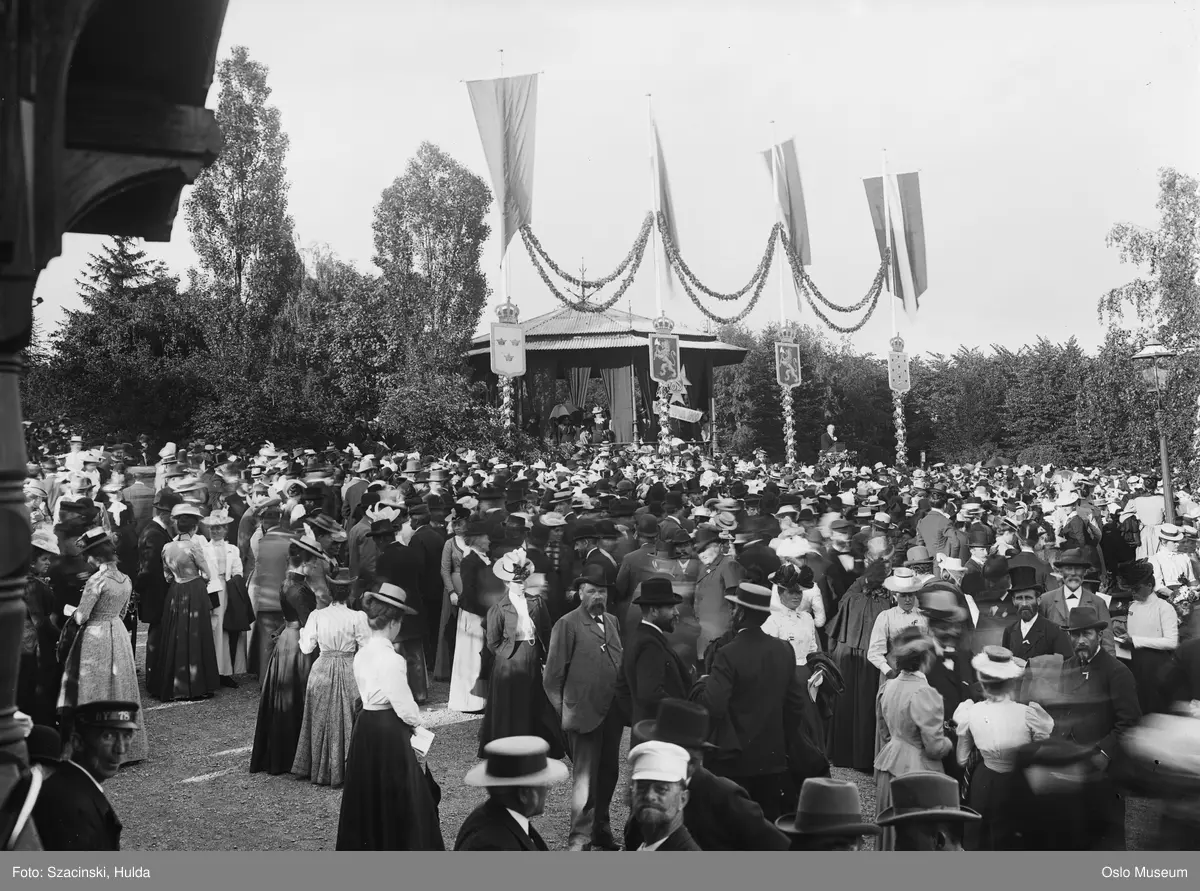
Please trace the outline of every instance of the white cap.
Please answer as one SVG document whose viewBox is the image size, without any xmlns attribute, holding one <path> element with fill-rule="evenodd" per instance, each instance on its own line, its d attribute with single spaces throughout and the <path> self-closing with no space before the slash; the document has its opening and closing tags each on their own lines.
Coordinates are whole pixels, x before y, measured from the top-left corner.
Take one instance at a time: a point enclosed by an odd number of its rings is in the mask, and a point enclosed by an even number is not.
<svg viewBox="0 0 1200 891">
<path fill-rule="evenodd" d="M 670 782 L 686 782 L 690 756 L 687 750 L 675 744 L 657 741 L 652 741 L 639 744 L 628 755 L 631 766 L 631 779 Z"/>
</svg>

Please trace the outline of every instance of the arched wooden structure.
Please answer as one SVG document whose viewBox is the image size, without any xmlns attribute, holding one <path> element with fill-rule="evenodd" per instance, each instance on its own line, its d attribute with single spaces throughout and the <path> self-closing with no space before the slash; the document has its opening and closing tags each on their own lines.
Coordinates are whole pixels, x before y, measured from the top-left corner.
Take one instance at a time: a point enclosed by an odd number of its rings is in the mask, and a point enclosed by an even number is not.
<svg viewBox="0 0 1200 891">
<path fill-rule="evenodd" d="M 223 145 L 214 113 L 203 106 L 213 80 L 227 0 L 0 0 L 0 750 L 27 762 L 24 740 L 15 719 L 16 684 L 24 613 L 23 592 L 30 553 L 30 524 L 22 493 L 26 459 L 19 394 L 20 352 L 28 345 L 32 323 L 32 296 L 40 271 L 61 252 L 63 233 L 137 236 L 152 241 L 169 241 L 182 189 L 215 160 Z M 18 766 L 0 763 L 0 801 L 5 801 L 20 775 Z M 26 829 L 17 847 L 26 850 L 39 848 L 35 833 Z"/>
</svg>

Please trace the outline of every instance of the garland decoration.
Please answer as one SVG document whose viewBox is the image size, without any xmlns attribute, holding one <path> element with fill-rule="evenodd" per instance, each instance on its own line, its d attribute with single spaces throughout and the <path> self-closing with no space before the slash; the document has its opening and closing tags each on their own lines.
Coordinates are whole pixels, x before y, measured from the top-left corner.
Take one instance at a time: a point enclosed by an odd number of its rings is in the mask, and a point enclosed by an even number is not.
<svg viewBox="0 0 1200 891">
<path fill-rule="evenodd" d="M 893 408 L 893 414 L 896 432 L 896 467 L 902 469 L 907 467 L 907 452 L 906 435 L 903 400 L 903 393 L 894 390 L 892 394 Z"/>
<path fill-rule="evenodd" d="M 513 378 L 502 374 L 499 378 L 501 397 L 501 415 L 504 425 L 506 437 L 511 440 L 514 426 L 513 383 Z"/>
<path fill-rule="evenodd" d="M 599 279 L 591 280 L 573 277 L 560 268 L 547 254 L 528 225 L 521 228 L 520 233 L 532 263 L 547 287 L 558 300 L 568 307 L 577 311 L 591 313 L 603 313 L 616 304 L 628 289 L 637 273 L 643 259 L 653 223 L 653 215 L 648 212 L 633 246 L 614 272 Z M 608 300 L 598 303 L 572 299 L 559 291 L 546 271 L 546 266 L 562 279 L 582 289 L 596 289 L 611 283 L 624 274 L 625 276 L 618 289 Z"/>
<path fill-rule="evenodd" d="M 847 306 L 835 304 L 823 295 L 812 280 L 796 255 L 785 231 L 780 227 L 779 237 L 791 270 L 798 297 L 807 300 L 809 306 L 820 321 L 833 330 L 843 334 L 851 334 L 861 329 L 872 316 L 878 305 L 891 255 L 890 248 L 886 248 L 877 273 L 865 296 L 857 303 Z M 846 326 L 839 325 L 826 316 L 814 300 L 814 296 L 827 307 L 838 312 L 849 313 L 867 307 L 867 312 L 857 324 Z"/>
<path fill-rule="evenodd" d="M 675 270 L 683 289 L 696 307 L 708 318 L 718 324 L 730 324 L 739 322 L 750 314 L 757 304 L 768 280 L 776 231 L 782 227 L 778 223 L 773 227 L 765 253 L 748 287 L 732 295 L 720 295 L 699 284 L 679 256 L 667 230 L 665 218 L 661 212 L 658 215 L 658 226 L 671 267 Z M 741 312 L 729 317 L 720 317 L 704 306 L 692 288 L 693 283 L 704 293 L 720 300 L 734 299 L 744 294 L 751 284 L 754 288 L 751 300 Z"/>
<path fill-rule="evenodd" d="M 665 457 L 670 455 L 671 451 L 670 441 L 671 437 L 669 409 L 669 390 L 666 384 L 659 384 L 657 402 L 659 426 L 659 453 Z"/>
<path fill-rule="evenodd" d="M 783 417 L 785 448 L 785 464 L 789 469 L 794 467 L 796 462 L 794 404 L 791 388 L 781 385 L 781 397 Z"/>
</svg>

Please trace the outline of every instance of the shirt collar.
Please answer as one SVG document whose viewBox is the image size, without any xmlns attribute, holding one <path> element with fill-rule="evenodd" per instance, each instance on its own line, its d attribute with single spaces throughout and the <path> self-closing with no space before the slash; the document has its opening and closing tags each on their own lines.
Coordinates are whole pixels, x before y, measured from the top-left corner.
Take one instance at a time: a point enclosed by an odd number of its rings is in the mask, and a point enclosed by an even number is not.
<svg viewBox="0 0 1200 891">
<path fill-rule="evenodd" d="M 67 760 L 66 763 L 73 766 L 84 774 L 92 783 L 102 796 L 104 796 L 104 792 L 101 785 L 87 769 L 73 760 Z"/>
<path fill-rule="evenodd" d="M 641 623 L 648 626 L 652 628 L 661 634 L 665 634 L 662 629 L 653 623 L 646 620 L 642 618 Z"/>
<path fill-rule="evenodd" d="M 522 814 L 509 808 L 506 808 L 507 811 L 528 836 L 530 827 L 530 822 L 529 818 Z"/>
</svg>

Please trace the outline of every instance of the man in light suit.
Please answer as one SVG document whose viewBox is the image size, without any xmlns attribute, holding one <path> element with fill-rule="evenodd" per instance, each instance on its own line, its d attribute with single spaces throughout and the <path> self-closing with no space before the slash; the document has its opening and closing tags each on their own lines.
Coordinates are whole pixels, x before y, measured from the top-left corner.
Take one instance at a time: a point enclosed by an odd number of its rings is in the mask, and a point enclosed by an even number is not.
<svg viewBox="0 0 1200 891">
<path fill-rule="evenodd" d="M 1115 645 L 1112 632 L 1108 625 L 1110 617 L 1109 610 L 1102 598 L 1083 587 L 1084 575 L 1092 567 L 1088 556 L 1078 549 L 1064 551 L 1054 566 L 1062 574 L 1063 586 L 1043 594 L 1039 600 L 1039 613 L 1051 623 L 1060 627 L 1066 627 L 1071 609 L 1089 608 L 1095 611 L 1104 625 L 1101 637 L 1102 647 L 1110 655 L 1115 655 Z"/>
<path fill-rule="evenodd" d="M 587 566 L 584 574 L 571 585 L 580 605 L 558 620 L 552 631 L 542 680 L 548 699 L 560 715 L 570 752 L 574 785 L 569 850 L 617 850 L 609 819 L 609 809 L 619 776 L 620 744 L 624 724 L 614 698 L 622 660 L 622 642 L 615 616 L 606 611 L 608 589 L 601 567 Z"/>
</svg>

